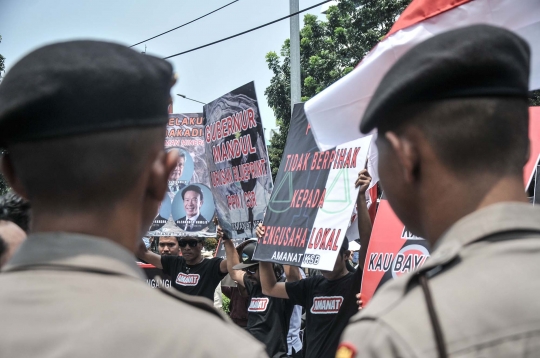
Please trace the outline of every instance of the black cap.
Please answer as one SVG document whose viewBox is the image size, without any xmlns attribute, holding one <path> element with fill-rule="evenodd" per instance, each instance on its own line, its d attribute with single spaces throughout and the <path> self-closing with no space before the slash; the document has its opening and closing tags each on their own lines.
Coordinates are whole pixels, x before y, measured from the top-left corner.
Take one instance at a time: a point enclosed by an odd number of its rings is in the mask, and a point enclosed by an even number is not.
<svg viewBox="0 0 540 358">
<path fill-rule="evenodd" d="M 341 246 L 340 249 L 341 252 L 347 251 L 349 248 L 349 242 L 347 238 L 348 237 L 345 237 Z"/>
<path fill-rule="evenodd" d="M 249 243 L 243 248 L 242 253 L 240 257 L 241 263 L 234 266 L 233 269 L 238 270 L 253 266 L 259 264 L 259 261 L 253 260 L 253 255 L 258 242 L 254 241 Z"/>
<path fill-rule="evenodd" d="M 415 46 L 400 58 L 391 68 L 383 78 L 375 92 L 364 114 L 360 127 L 361 133 L 368 133 L 383 122 L 400 120 L 399 116 L 390 116 L 401 106 L 424 101 L 453 98 L 514 96 L 527 98 L 528 92 L 530 50 L 528 44 L 521 38 L 512 32 L 501 28 L 485 25 L 474 25 L 450 31 L 433 37 Z"/>
<path fill-rule="evenodd" d="M 122 45 L 98 41 L 73 41 L 49 45 L 36 50 L 27 55 L 10 69 L 0 86 L 0 145 L 6 144 L 129 127 L 162 125 L 167 122 L 170 88 L 173 82 L 172 66 L 168 62 L 152 56 L 141 54 Z"/>
</svg>

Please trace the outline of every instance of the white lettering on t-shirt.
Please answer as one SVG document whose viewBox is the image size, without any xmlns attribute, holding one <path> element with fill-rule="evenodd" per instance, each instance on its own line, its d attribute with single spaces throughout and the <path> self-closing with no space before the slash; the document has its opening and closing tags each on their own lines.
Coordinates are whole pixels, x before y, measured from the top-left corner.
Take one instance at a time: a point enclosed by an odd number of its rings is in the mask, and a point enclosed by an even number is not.
<svg viewBox="0 0 540 358">
<path fill-rule="evenodd" d="M 266 310 L 268 305 L 269 299 L 267 298 L 252 298 L 249 306 L 248 309 L 249 312 L 262 312 Z"/>
<path fill-rule="evenodd" d="M 338 313 L 340 307 L 343 302 L 343 296 L 322 296 L 320 297 L 314 297 L 312 306 L 310 311 L 314 314 L 333 314 Z"/>
<path fill-rule="evenodd" d="M 179 285 L 186 286 L 195 286 L 199 283 L 200 275 L 198 274 L 191 274 L 179 273 L 176 279 L 176 283 Z"/>
</svg>

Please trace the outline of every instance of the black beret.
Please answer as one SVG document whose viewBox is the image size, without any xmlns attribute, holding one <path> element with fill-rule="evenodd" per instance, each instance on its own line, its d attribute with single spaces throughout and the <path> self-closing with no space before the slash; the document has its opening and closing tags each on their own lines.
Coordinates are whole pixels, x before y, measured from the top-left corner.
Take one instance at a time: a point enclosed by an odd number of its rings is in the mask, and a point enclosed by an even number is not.
<svg viewBox="0 0 540 358">
<path fill-rule="evenodd" d="M 396 62 L 383 78 L 375 92 L 364 114 L 360 127 L 361 133 L 367 133 L 385 121 L 399 121 L 399 116 L 391 116 L 399 107 L 424 101 L 455 98 L 512 96 L 527 97 L 528 91 L 530 50 L 527 43 L 517 35 L 505 29 L 486 25 L 474 25 L 446 32 L 433 37 L 413 47 Z"/>
<path fill-rule="evenodd" d="M 141 54 L 122 45 L 98 41 L 73 41 L 49 45 L 36 50 L 27 55 L 12 67 L 0 85 L 0 146 L 6 144 L 129 127 L 161 125 L 167 123 L 170 88 L 173 82 L 172 66 L 168 62 L 152 56 Z"/>
</svg>

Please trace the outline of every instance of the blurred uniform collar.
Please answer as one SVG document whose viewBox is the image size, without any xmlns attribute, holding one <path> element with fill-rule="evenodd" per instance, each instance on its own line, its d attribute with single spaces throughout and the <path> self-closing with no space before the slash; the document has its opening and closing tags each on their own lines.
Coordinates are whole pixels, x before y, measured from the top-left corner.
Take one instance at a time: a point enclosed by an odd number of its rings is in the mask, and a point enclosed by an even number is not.
<svg viewBox="0 0 540 358">
<path fill-rule="evenodd" d="M 102 271 L 106 273 L 125 275 L 140 279 L 145 279 L 144 272 L 137 266 L 135 256 L 123 247 L 105 238 L 75 233 L 57 232 L 31 234 L 21 245 L 10 261 L 3 267 L 1 271 L 17 270 L 32 266 L 50 266 L 63 267 L 64 269 Z"/>
</svg>

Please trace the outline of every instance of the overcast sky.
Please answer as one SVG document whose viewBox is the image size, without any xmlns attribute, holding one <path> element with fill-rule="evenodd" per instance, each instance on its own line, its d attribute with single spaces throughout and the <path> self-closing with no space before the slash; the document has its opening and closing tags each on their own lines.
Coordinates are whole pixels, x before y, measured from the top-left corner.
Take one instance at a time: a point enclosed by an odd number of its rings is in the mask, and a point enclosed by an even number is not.
<svg viewBox="0 0 540 358">
<path fill-rule="evenodd" d="M 6 71 L 27 52 L 49 43 L 71 39 L 97 39 L 113 41 L 127 45 L 131 45 L 205 14 L 228 3 L 233 0 L 123 0 L 0 0 L 0 34 L 2 38 L 0 52 L 6 59 Z M 267 67 L 265 60 L 266 52 L 279 51 L 284 40 L 289 37 L 289 20 L 284 21 L 228 41 L 184 55 L 170 59 L 180 79 L 172 90 L 173 94 L 180 93 L 203 102 L 208 102 L 254 79 L 264 126 L 269 129 L 276 127 L 273 113 L 266 103 L 264 92 L 270 81 L 272 73 Z M 241 0 L 201 20 L 146 43 L 147 53 L 164 57 L 226 37 L 289 14 L 289 0 Z M 187 112 L 202 112 L 202 105 L 174 96 L 174 113 Z M 300 9 L 316 4 L 323 0 L 300 0 Z M 315 14 L 321 13 L 318 7 L 309 12 Z M 140 51 L 144 51 L 144 44 L 135 47 Z"/>
</svg>

